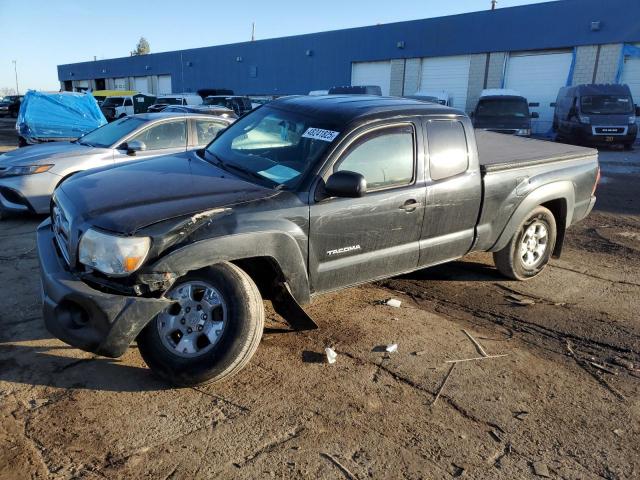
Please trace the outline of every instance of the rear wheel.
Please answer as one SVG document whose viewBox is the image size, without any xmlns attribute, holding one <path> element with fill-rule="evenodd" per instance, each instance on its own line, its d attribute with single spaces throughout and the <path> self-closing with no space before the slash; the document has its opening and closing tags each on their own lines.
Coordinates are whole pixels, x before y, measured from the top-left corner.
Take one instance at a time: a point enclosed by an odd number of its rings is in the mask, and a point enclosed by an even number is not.
<svg viewBox="0 0 640 480">
<path fill-rule="evenodd" d="M 521 223 L 508 244 L 501 250 L 493 254 L 495 265 L 502 274 L 514 280 L 526 280 L 539 274 L 547 264 L 554 249 L 557 233 L 555 218 L 547 208 L 539 206 L 531 212 L 529 216 Z"/>
<path fill-rule="evenodd" d="M 145 327 L 138 338 L 138 346 L 143 359 L 156 375 L 169 382 L 178 385 L 191 385 L 219 381 L 237 372 L 247 364 L 257 349 L 263 332 L 264 312 L 261 296 L 254 282 L 243 270 L 230 263 L 223 263 L 185 275 L 178 281 L 165 296 L 176 302 L 159 314 Z"/>
</svg>

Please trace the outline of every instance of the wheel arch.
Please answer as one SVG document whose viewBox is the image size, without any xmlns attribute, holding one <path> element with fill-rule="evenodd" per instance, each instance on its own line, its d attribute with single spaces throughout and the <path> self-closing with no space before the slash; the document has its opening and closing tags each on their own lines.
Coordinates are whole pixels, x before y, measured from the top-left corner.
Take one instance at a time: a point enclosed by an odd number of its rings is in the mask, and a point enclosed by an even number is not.
<svg viewBox="0 0 640 480">
<path fill-rule="evenodd" d="M 543 206 L 549 209 L 554 216 L 557 226 L 557 236 L 553 256 L 558 257 L 562 250 L 562 245 L 566 228 L 571 223 L 575 202 L 575 195 L 573 183 L 569 181 L 559 181 L 542 186 L 529 193 L 515 209 L 495 243 L 488 251 L 495 252 L 505 247 L 516 232 L 517 227 L 533 209 L 539 206 Z"/>
<path fill-rule="evenodd" d="M 265 297 L 272 295 L 279 284 L 288 286 L 292 296 L 299 304 L 307 304 L 310 300 L 310 288 L 305 259 L 297 240 L 285 232 L 272 231 L 230 235 L 198 241 L 177 249 L 162 257 L 148 267 L 150 272 L 171 272 L 178 276 L 222 262 L 230 262 L 241 268 L 251 277 Z"/>
</svg>

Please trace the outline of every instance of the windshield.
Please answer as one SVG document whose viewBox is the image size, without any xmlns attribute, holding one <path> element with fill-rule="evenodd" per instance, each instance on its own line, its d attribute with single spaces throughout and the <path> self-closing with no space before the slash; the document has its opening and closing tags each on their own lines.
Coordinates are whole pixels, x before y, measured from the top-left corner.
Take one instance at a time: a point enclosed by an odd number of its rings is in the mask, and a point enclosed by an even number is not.
<svg viewBox="0 0 640 480">
<path fill-rule="evenodd" d="M 111 106 L 112 107 L 122 106 L 124 99 L 123 97 L 109 97 L 104 100 L 102 106 L 107 107 Z"/>
<path fill-rule="evenodd" d="M 517 99 L 481 99 L 478 104 L 476 115 L 478 117 L 513 117 L 524 118 L 529 117 L 528 105 L 525 99 L 515 98 Z"/>
<path fill-rule="evenodd" d="M 631 97 L 623 95 L 595 95 L 591 96 L 585 96 L 581 98 L 581 112 L 587 114 L 629 114 L 633 112 L 633 106 Z"/>
<path fill-rule="evenodd" d="M 156 101 L 157 104 L 164 105 L 180 105 L 182 104 L 182 100 L 181 98 L 171 97 L 161 97 L 163 98 L 158 98 Z"/>
<path fill-rule="evenodd" d="M 312 168 L 339 134 L 335 127 L 320 124 L 312 118 L 292 112 L 263 107 L 233 124 L 217 139 L 208 146 L 206 150 L 209 154 L 206 158 L 235 173 L 239 171 L 239 175 L 256 178 L 272 186 L 279 185 L 290 188 L 294 187 L 306 172 Z"/>
<path fill-rule="evenodd" d="M 89 146 L 103 148 L 109 148 L 118 143 L 126 136 L 144 123 L 146 120 L 136 117 L 126 117 L 103 126 L 85 135 L 78 140 L 77 143 Z"/>
</svg>

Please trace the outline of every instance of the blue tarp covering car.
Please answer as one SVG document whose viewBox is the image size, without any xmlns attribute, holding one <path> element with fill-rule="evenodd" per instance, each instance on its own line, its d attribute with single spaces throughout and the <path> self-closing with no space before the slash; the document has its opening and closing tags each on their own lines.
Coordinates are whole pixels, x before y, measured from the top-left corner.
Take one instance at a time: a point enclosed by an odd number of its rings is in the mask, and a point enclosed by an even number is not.
<svg viewBox="0 0 640 480">
<path fill-rule="evenodd" d="M 34 91 L 28 91 L 25 95 L 20 108 L 16 125 L 21 145 L 53 141 L 65 141 L 74 140 L 95 129 L 107 123 L 94 97 L 90 94 L 66 92 L 54 93 L 46 93 Z"/>
</svg>

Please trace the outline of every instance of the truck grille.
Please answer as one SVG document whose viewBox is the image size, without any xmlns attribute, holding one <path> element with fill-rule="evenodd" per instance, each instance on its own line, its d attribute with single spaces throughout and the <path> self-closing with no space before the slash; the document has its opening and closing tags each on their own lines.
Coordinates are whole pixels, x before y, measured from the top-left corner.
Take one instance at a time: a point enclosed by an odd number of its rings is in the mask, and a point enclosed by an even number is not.
<svg viewBox="0 0 640 480">
<path fill-rule="evenodd" d="M 56 242 L 63 257 L 68 265 L 70 265 L 69 249 L 70 233 L 70 229 L 69 222 L 63 210 L 56 204 L 54 204 L 52 210 L 52 227 Z"/>
</svg>

